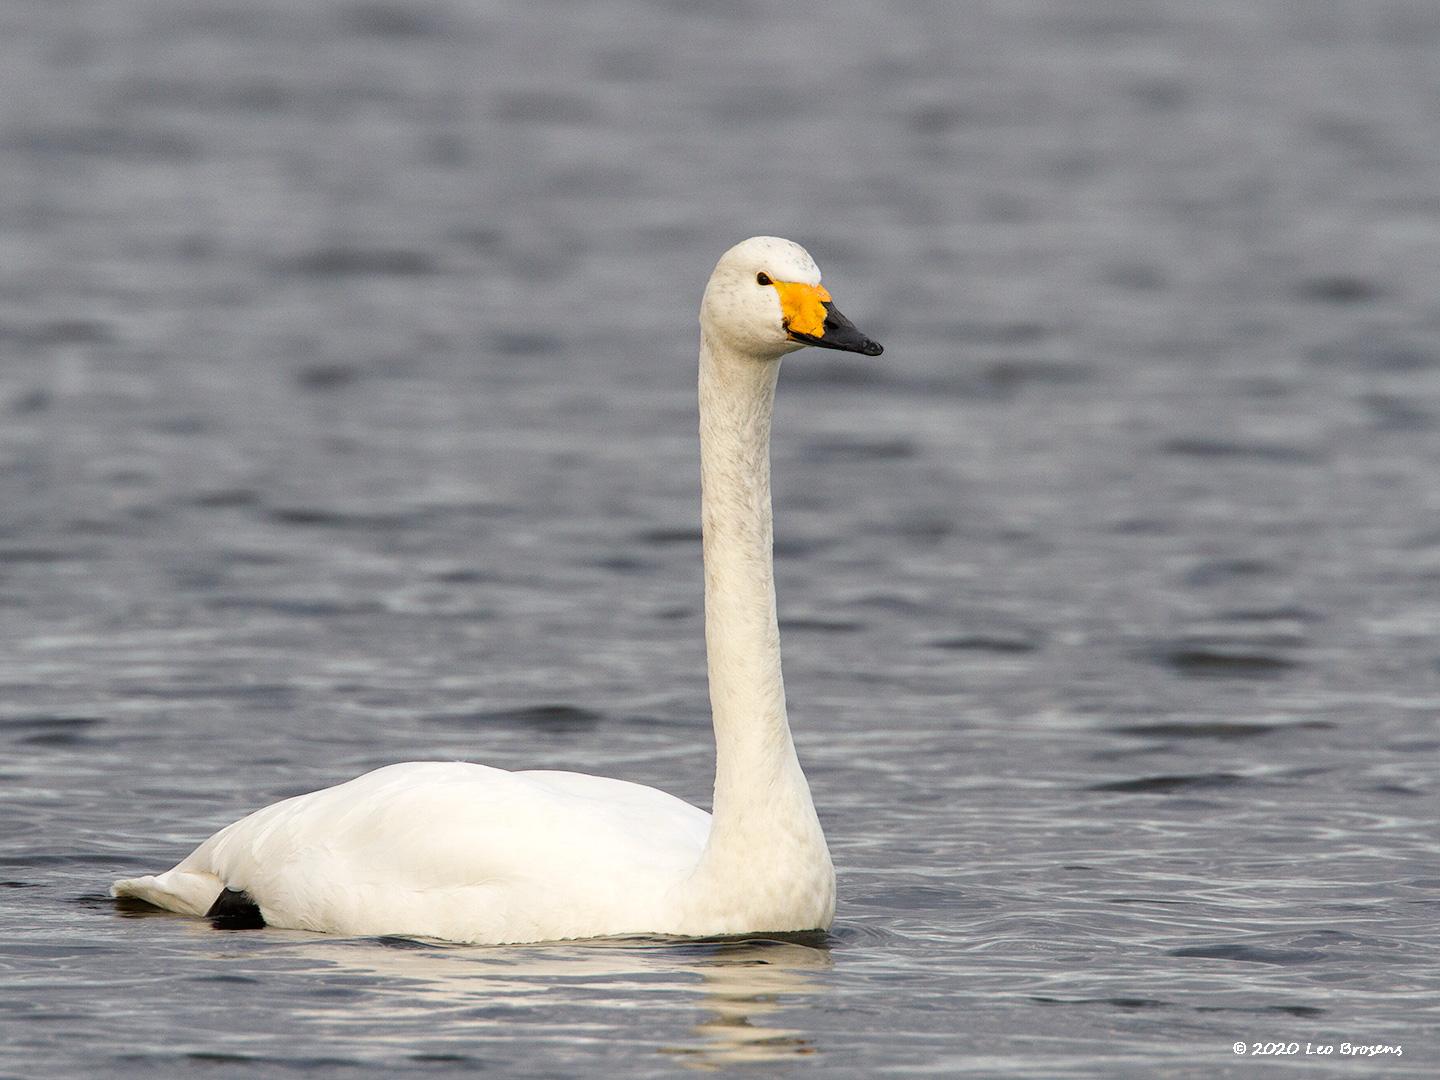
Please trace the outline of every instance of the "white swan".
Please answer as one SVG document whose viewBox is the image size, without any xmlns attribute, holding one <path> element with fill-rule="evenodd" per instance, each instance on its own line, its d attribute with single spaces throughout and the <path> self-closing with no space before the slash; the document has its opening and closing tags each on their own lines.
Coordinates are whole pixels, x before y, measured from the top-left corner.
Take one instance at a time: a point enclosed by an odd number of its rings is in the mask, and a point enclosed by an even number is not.
<svg viewBox="0 0 1440 1080">
<path fill-rule="evenodd" d="M 788 730 L 773 582 L 769 436 L 780 357 L 806 344 L 876 355 L 883 351 L 835 309 L 813 260 L 799 244 L 773 237 L 755 237 L 733 247 L 718 262 L 702 299 L 699 385 L 706 643 L 716 751 L 713 815 L 658 790 L 616 779 L 556 771 L 509 772 L 477 764 L 428 762 L 393 764 L 331 788 L 277 802 L 219 831 L 168 872 L 115 882 L 110 892 L 190 915 L 350 935 L 409 935 L 472 943 L 517 943 L 644 933 L 693 936 L 828 929 L 833 919 L 835 891 L 834 867 Z"/>
</svg>

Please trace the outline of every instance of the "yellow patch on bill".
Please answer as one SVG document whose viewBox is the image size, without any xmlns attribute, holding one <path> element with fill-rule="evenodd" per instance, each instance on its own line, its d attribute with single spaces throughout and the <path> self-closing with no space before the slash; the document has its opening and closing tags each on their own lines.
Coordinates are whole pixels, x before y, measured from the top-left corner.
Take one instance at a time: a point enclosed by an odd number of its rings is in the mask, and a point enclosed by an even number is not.
<svg viewBox="0 0 1440 1080">
<path fill-rule="evenodd" d="M 779 295 L 784 325 L 788 331 L 818 338 L 822 336 L 826 313 L 824 303 L 831 300 L 831 296 L 823 286 L 781 281 L 772 283 Z"/>
</svg>

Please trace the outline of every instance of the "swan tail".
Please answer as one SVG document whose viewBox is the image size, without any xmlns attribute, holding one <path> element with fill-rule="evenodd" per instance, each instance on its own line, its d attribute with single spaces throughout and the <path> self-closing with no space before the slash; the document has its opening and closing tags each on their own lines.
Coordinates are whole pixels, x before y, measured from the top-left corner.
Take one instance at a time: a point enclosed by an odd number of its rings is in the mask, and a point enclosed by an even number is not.
<svg viewBox="0 0 1440 1080">
<path fill-rule="evenodd" d="M 177 868 L 158 875 L 150 875 L 117 881 L 111 886 L 110 893 L 115 898 L 136 898 L 161 908 L 183 914 L 205 916 L 224 890 L 224 884 L 216 875 L 204 871 L 182 870 Z"/>
</svg>

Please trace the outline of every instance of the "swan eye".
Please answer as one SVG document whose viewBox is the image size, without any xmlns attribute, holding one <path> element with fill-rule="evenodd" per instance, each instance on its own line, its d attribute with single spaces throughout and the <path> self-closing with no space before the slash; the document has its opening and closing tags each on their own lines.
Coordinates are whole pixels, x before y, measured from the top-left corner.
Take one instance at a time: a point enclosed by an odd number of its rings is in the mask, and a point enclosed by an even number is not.
<svg viewBox="0 0 1440 1080">
<path fill-rule="evenodd" d="M 757 273 L 756 279 L 757 285 L 766 286 L 773 284 L 772 280 L 764 271 Z"/>
</svg>

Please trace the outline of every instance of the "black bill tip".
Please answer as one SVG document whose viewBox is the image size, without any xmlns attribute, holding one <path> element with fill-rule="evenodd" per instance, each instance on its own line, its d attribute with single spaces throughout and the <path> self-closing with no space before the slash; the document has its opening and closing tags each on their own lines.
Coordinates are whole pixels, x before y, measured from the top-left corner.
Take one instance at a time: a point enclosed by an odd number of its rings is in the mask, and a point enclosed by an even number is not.
<svg viewBox="0 0 1440 1080">
<path fill-rule="evenodd" d="M 826 316 L 820 336 L 804 334 L 791 330 L 788 335 L 792 340 L 817 347 L 858 353 L 869 356 L 880 356 L 884 348 L 877 342 L 865 335 L 830 302 L 826 301 L 824 305 Z"/>
</svg>

